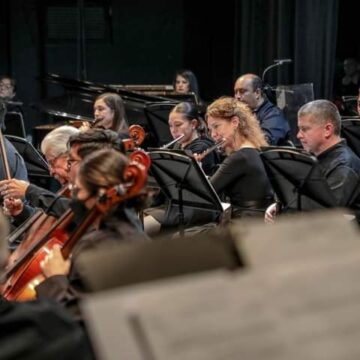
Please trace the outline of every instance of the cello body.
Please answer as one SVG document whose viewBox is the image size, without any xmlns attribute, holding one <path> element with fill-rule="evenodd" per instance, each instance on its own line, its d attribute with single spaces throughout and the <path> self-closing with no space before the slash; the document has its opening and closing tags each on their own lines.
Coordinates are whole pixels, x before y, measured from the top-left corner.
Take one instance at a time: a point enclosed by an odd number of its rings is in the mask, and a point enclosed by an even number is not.
<svg viewBox="0 0 360 360">
<path fill-rule="evenodd" d="M 6 282 L 3 287 L 3 297 L 9 301 L 27 301 L 32 300 L 36 297 L 35 288 L 38 284 L 44 280 L 44 276 L 41 275 L 41 269 L 40 264 L 44 259 L 46 255 L 48 255 L 55 244 L 62 245 L 67 237 L 64 232 L 64 238 L 58 235 L 48 241 L 48 243 L 44 246 L 23 266 L 12 276 Z"/>
<path fill-rule="evenodd" d="M 40 239 L 44 237 L 58 220 L 57 218 L 51 215 L 46 214 L 41 210 L 37 210 L 28 221 L 30 221 L 34 218 L 36 220 L 31 223 L 31 227 L 27 228 L 26 223 L 18 229 L 14 231 L 15 235 L 11 234 L 10 235 L 7 240 L 11 243 L 16 240 L 14 235 L 17 237 L 23 236 L 22 240 L 15 250 L 9 255 L 7 262 L 7 268 L 11 267 L 15 263 Z M 57 194 L 57 196 L 63 196 L 70 197 L 69 187 L 65 185 Z"/>
<path fill-rule="evenodd" d="M 35 299 L 35 287 L 41 283 L 45 278 L 42 274 L 41 263 L 51 250 L 56 244 L 60 245 L 62 254 L 64 259 L 68 259 L 74 247 L 89 227 L 104 216 L 114 206 L 126 200 L 138 195 L 145 185 L 147 177 L 147 166 L 135 162 L 129 164 L 125 170 L 124 177 L 125 183 L 117 185 L 100 194 L 97 202 L 82 221 L 72 232 L 69 237 L 63 229 L 57 228 L 42 239 L 34 246 L 14 264 L 12 269 L 5 274 L 7 279 L 2 289 L 2 296 L 8 300 L 23 301 Z M 68 215 L 64 214 L 64 220 L 63 228 L 66 229 L 66 224 L 70 224 L 74 215 L 70 210 Z"/>
</svg>

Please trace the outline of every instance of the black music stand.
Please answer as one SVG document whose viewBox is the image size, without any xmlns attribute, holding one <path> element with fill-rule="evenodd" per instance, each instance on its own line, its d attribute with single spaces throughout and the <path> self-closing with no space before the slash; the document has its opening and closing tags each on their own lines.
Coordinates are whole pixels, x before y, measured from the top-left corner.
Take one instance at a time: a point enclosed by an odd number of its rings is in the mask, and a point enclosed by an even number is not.
<svg viewBox="0 0 360 360">
<path fill-rule="evenodd" d="M 149 128 L 153 137 L 152 142 L 149 146 L 155 147 L 159 147 L 173 140 L 169 127 L 168 122 L 169 114 L 174 107 L 177 103 L 170 102 L 166 103 L 151 103 L 146 105 L 144 109 L 145 116 L 146 116 Z"/>
<path fill-rule="evenodd" d="M 40 180 L 44 179 L 45 180 L 51 179 L 49 172 L 48 166 L 46 162 L 39 152 L 35 149 L 33 145 L 24 138 L 8 135 L 4 136 L 9 140 L 23 158 L 27 169 L 30 182 L 44 186 Z"/>
<path fill-rule="evenodd" d="M 180 235 L 183 236 L 185 224 L 191 220 L 191 224 L 196 223 L 196 215 L 199 214 L 200 220 L 204 218 L 208 222 L 218 219 L 225 213 L 221 203 L 220 199 L 201 168 L 195 159 L 182 151 L 160 150 L 155 150 L 149 153 L 152 161 L 150 169 L 151 173 L 170 202 L 165 217 L 171 212 L 176 212 L 178 220 Z M 186 215 L 184 209 L 184 208 L 186 208 Z"/>
<path fill-rule="evenodd" d="M 307 211 L 327 208 L 336 207 L 336 201 L 326 180 L 319 166 L 316 158 L 305 151 L 300 149 L 287 148 L 281 147 L 269 147 L 262 149 L 261 156 L 270 181 L 279 199 L 283 205 L 285 211 Z"/>
<path fill-rule="evenodd" d="M 342 137 L 346 139 L 348 145 L 355 153 L 359 158 L 360 156 L 360 118 L 342 118 L 341 127 L 341 133 Z"/>
</svg>

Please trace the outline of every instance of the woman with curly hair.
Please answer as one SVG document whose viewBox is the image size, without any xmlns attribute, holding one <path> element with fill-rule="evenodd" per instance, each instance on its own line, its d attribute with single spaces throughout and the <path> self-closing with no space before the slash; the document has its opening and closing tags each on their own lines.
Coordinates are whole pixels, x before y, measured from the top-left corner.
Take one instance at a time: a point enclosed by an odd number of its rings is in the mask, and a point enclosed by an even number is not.
<svg viewBox="0 0 360 360">
<path fill-rule="evenodd" d="M 212 176 L 210 180 L 217 193 L 227 198 L 231 203 L 233 210 L 232 217 L 257 216 L 263 216 L 266 208 L 272 200 L 272 189 L 259 154 L 260 147 L 267 145 L 264 135 L 261 130 L 257 120 L 247 105 L 240 102 L 234 98 L 228 97 L 223 97 L 213 102 L 207 109 L 206 118 L 211 135 L 215 141 L 225 140 L 223 148 L 227 156 L 216 173 Z"/>
</svg>

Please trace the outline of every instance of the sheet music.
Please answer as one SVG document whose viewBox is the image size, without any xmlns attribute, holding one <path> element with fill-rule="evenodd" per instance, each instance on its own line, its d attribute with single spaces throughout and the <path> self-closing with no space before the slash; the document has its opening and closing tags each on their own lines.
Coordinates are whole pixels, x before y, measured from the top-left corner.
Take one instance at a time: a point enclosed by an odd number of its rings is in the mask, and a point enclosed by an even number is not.
<svg viewBox="0 0 360 360">
<path fill-rule="evenodd" d="M 102 359 L 167 360 L 232 360 L 236 359 L 257 360 L 319 360 L 358 359 L 360 355 L 360 285 L 358 280 L 360 271 L 360 244 L 357 232 L 336 216 L 326 214 L 328 229 L 323 228 L 323 234 L 317 235 L 316 228 L 324 225 L 324 217 L 312 216 L 312 222 L 305 218 L 290 223 L 295 238 L 277 239 L 279 229 L 284 230 L 285 225 L 278 227 L 267 227 L 267 238 L 258 240 L 259 232 L 244 230 L 252 235 L 241 243 L 242 251 L 246 248 L 251 259 L 252 267 L 242 272 L 230 273 L 219 271 L 174 278 L 125 288 L 107 293 L 92 296 L 85 302 L 84 307 L 87 323 Z M 269 259 L 264 265 L 260 264 L 260 257 Z M 303 230 L 302 236 L 295 234 Z"/>
<path fill-rule="evenodd" d="M 237 244 L 239 251 L 245 254 L 245 259 L 250 266 L 257 269 L 260 267 L 272 267 L 287 262 L 294 264 L 298 262 L 302 264 L 314 259 L 317 261 L 324 260 L 328 257 L 337 257 L 343 253 L 347 254 L 350 248 L 357 252 L 358 246 L 358 230 L 357 226 L 346 218 L 341 210 L 327 210 L 327 211 L 297 214 L 296 217 L 292 216 L 277 217 L 275 225 L 264 224 L 262 220 L 249 223 L 245 225 L 244 223 L 234 224 L 232 231 L 233 235 L 237 240 Z"/>
</svg>

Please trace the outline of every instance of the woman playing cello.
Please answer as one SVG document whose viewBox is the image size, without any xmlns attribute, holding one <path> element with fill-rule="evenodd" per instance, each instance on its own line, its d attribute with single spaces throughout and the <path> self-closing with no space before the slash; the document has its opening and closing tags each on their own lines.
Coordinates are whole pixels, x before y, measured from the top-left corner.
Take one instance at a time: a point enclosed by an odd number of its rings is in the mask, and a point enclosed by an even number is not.
<svg viewBox="0 0 360 360">
<path fill-rule="evenodd" d="M 80 253 L 90 248 L 105 246 L 124 241 L 140 241 L 146 239 L 132 203 L 126 201 L 112 208 L 106 216 L 97 220 L 93 225 L 92 230 L 83 236 L 75 246 L 72 252 L 71 262 L 63 258 L 59 247 L 55 247 L 40 265 L 46 280 L 35 288 L 38 298 L 49 297 L 70 306 L 76 300 L 83 290 L 83 285 L 71 263 Z M 86 158 L 80 166 L 75 182 L 72 207 L 76 216 L 82 217 L 83 213 L 95 206 L 99 196 L 114 186 L 124 183 L 124 171 L 128 163 L 128 159 L 117 151 L 110 149 L 97 151 Z"/>
</svg>

